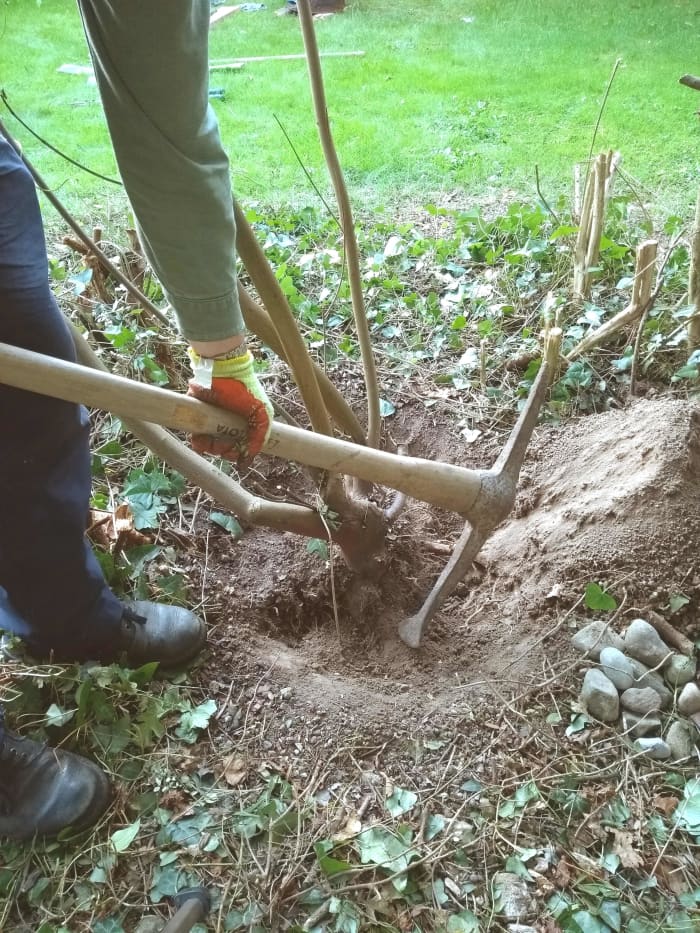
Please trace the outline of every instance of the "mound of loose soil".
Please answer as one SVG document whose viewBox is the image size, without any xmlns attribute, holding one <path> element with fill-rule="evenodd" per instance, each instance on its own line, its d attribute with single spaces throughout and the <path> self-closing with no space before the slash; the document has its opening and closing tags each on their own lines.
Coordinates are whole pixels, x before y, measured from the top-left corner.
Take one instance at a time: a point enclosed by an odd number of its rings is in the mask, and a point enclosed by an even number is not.
<svg viewBox="0 0 700 933">
<path fill-rule="evenodd" d="M 626 409 L 538 428 L 524 468 L 516 508 L 483 549 L 478 564 L 436 618 L 421 650 L 409 650 L 397 637 L 398 621 L 417 610 L 448 557 L 435 551 L 456 539 L 462 525 L 456 517 L 411 501 L 392 531 L 381 577 L 372 583 L 351 576 L 338 555 L 332 565 L 308 551 L 306 539 L 254 528 L 233 546 L 230 537 L 210 537 L 205 591 L 217 595 L 211 613 L 213 651 L 202 673 L 230 692 L 232 706 L 240 696 L 282 691 L 285 710 L 315 722 L 326 735 L 348 727 L 382 737 L 429 719 L 466 715 L 486 688 L 509 689 L 543 678 L 543 665 L 567 651 L 572 606 L 582 617 L 587 612 L 577 604 L 588 581 L 601 581 L 623 601 L 622 615 L 664 606 L 673 592 L 693 597 L 700 583 L 696 570 L 700 525 L 700 415 L 696 406 L 677 400 L 640 400 Z M 411 452 L 473 465 L 490 466 L 499 445 L 490 437 L 480 448 L 466 445 L 455 426 L 417 404 L 400 413 L 416 440 Z M 401 421 L 391 429 L 398 437 Z"/>
</svg>

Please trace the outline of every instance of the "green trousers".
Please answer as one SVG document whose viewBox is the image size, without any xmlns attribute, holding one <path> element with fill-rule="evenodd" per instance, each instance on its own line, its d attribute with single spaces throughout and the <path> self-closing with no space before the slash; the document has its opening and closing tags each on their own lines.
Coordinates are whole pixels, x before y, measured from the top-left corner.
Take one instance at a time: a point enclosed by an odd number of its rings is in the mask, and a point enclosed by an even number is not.
<svg viewBox="0 0 700 933">
<path fill-rule="evenodd" d="M 78 0 L 119 170 L 137 221 L 143 247 L 177 316 L 182 333 L 191 341 L 213 341 L 244 332 L 237 293 L 235 263 L 235 233 L 228 159 L 221 143 L 217 121 L 208 101 L 208 66 L 209 0 Z"/>
</svg>

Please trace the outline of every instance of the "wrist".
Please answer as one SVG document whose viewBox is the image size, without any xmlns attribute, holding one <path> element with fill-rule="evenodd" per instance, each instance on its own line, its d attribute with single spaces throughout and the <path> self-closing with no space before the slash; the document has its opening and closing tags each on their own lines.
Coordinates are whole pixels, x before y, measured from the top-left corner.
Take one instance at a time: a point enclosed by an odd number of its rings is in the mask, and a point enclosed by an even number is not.
<svg viewBox="0 0 700 933">
<path fill-rule="evenodd" d="M 243 356 L 247 352 L 246 339 L 246 334 L 237 334 L 230 337 L 214 341 L 191 341 L 191 347 L 196 355 L 204 359 L 229 359 L 238 356 Z"/>
</svg>

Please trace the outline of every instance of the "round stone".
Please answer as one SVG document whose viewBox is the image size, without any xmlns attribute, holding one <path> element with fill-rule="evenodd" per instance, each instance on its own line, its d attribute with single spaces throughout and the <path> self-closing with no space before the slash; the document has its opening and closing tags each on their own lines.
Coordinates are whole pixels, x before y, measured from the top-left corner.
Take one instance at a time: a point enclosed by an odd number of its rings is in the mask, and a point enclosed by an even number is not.
<svg viewBox="0 0 700 933">
<path fill-rule="evenodd" d="M 661 702 L 661 709 L 667 709 L 672 705 L 673 699 L 673 693 L 666 684 L 661 676 L 654 671 L 652 671 L 644 664 L 634 658 L 630 658 L 636 678 L 634 687 L 650 687 L 656 691 L 660 698 Z"/>
<path fill-rule="evenodd" d="M 641 716 L 628 711 L 623 711 L 622 717 L 623 731 L 634 737 L 639 737 L 644 736 L 651 732 L 660 732 L 661 728 L 661 719 L 653 713 Z"/>
<path fill-rule="evenodd" d="M 678 709 L 683 715 L 688 716 L 700 712 L 700 688 L 694 683 L 687 683 L 683 688 L 678 699 Z"/>
<path fill-rule="evenodd" d="M 607 646 L 600 651 L 600 662 L 602 671 L 614 684 L 618 690 L 623 691 L 631 688 L 634 684 L 634 672 L 632 664 L 622 651 L 612 646 Z"/>
<path fill-rule="evenodd" d="M 675 654 L 667 661 L 664 670 L 664 675 L 668 683 L 675 687 L 681 686 L 686 684 L 695 679 L 697 665 L 696 660 L 685 655 Z"/>
<path fill-rule="evenodd" d="M 634 744 L 635 750 L 655 760 L 663 760 L 668 759 L 671 755 L 671 750 L 668 745 L 663 739 L 656 737 L 644 737 L 636 740 Z"/>
<path fill-rule="evenodd" d="M 675 721 L 669 728 L 665 738 L 667 744 L 671 751 L 671 759 L 674 761 L 686 760 L 692 756 L 695 746 L 690 732 L 690 728 L 687 723 L 679 721 Z"/>
<path fill-rule="evenodd" d="M 635 619 L 630 624 L 624 636 L 624 649 L 625 653 L 652 667 L 663 664 L 673 652 L 660 637 L 652 625 L 642 619 Z"/>
<path fill-rule="evenodd" d="M 658 693 L 652 687 L 644 687 L 640 688 L 631 688 L 623 692 L 621 697 L 621 701 L 624 708 L 640 716 L 658 712 L 661 707 L 661 700 Z"/>
<path fill-rule="evenodd" d="M 606 647 L 614 647 L 622 651 L 624 646 L 623 639 L 616 633 L 610 629 L 608 623 L 599 620 L 591 622 L 575 633 L 572 639 L 573 646 L 587 657 L 598 660 L 602 649 Z"/>
<path fill-rule="evenodd" d="M 615 686 L 601 670 L 591 669 L 586 672 L 581 691 L 581 701 L 585 708 L 591 716 L 603 722 L 615 722 L 619 715 L 619 695 Z"/>
</svg>

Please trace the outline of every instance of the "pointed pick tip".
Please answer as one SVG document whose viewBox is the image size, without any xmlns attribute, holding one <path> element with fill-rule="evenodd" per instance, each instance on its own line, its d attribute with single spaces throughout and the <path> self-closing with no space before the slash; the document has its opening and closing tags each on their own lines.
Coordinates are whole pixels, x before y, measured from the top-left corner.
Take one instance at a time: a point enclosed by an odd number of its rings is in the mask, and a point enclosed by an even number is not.
<svg viewBox="0 0 700 933">
<path fill-rule="evenodd" d="M 408 646 L 415 649 L 419 648 L 423 632 L 423 624 L 420 617 L 415 615 L 407 618 L 400 623 L 398 629 L 399 636 L 404 643 Z"/>
</svg>

